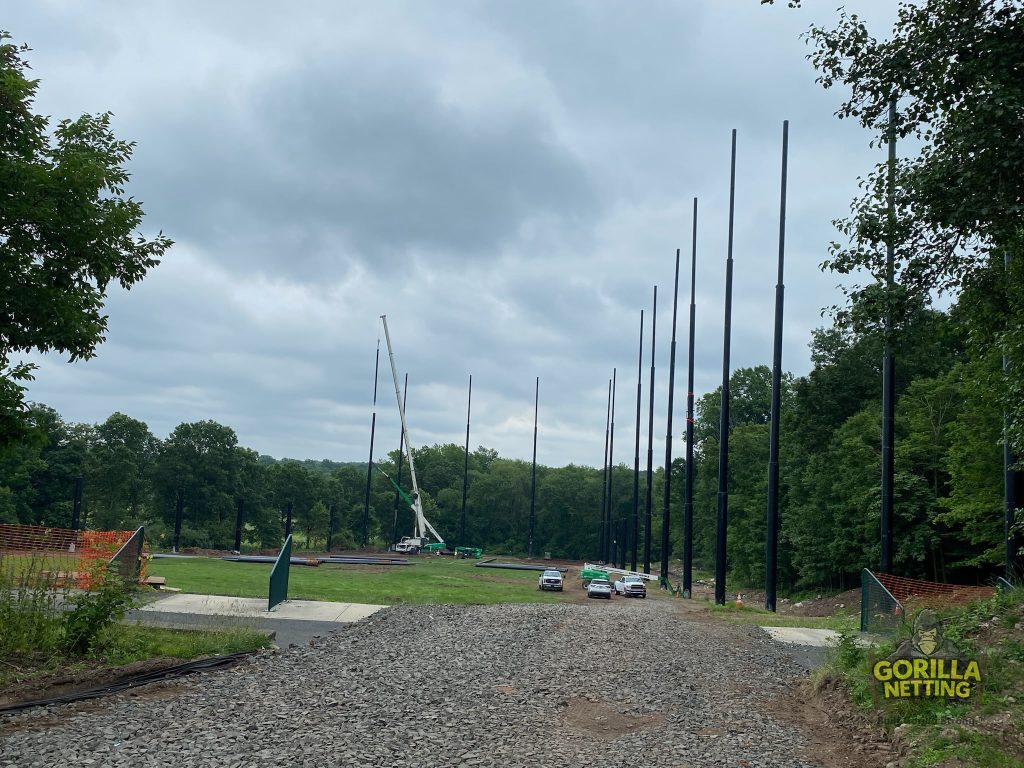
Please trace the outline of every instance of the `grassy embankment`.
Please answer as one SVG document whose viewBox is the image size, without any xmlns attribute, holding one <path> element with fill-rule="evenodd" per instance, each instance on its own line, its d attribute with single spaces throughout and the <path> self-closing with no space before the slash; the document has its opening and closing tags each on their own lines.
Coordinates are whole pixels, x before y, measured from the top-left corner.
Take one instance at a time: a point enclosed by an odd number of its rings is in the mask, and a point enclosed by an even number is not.
<svg viewBox="0 0 1024 768">
<path fill-rule="evenodd" d="M 64 675 L 83 670 L 99 670 L 156 658 L 189 659 L 255 649 L 269 645 L 266 634 L 245 627 L 225 631 L 160 629 L 122 624 L 119 619 L 138 599 L 137 589 L 112 580 L 99 581 L 90 591 L 82 591 L 58 582 L 53 575 L 52 558 L 0 555 L 0 689 L 10 689 L 59 672 Z"/>
<path fill-rule="evenodd" d="M 958 703 L 944 699 L 917 699 L 887 700 L 871 685 L 873 663 L 892 653 L 899 641 L 910 636 L 910 627 L 904 627 L 901 635 L 882 647 L 866 650 L 855 645 L 852 636 L 845 636 L 817 677 L 819 685 L 839 681 L 848 692 L 853 703 L 873 720 L 880 720 L 907 748 L 909 755 L 904 765 L 908 768 L 923 768 L 927 766 L 992 766 L 996 768 L 1024 768 L 1024 588 L 1018 588 L 988 600 L 940 612 L 944 636 L 955 644 L 967 658 L 978 659 L 982 672 L 981 695 L 970 703 Z"/>
</svg>

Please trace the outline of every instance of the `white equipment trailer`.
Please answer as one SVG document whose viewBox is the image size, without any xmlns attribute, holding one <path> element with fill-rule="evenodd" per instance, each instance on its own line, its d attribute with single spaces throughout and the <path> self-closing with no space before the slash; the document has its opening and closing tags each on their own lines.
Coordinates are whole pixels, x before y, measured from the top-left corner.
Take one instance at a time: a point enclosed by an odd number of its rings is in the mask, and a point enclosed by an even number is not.
<svg viewBox="0 0 1024 768">
<path fill-rule="evenodd" d="M 424 516 L 414 465 L 414 452 L 410 442 L 395 362 L 395 358 L 387 324 L 386 315 L 381 315 L 393 377 L 400 416 L 406 455 L 408 462 L 413 490 L 411 508 L 414 514 L 414 536 L 404 536 L 394 547 L 395 551 L 411 553 L 419 552 L 431 543 L 431 535 L 443 547 L 445 543 L 443 539 Z"/>
</svg>

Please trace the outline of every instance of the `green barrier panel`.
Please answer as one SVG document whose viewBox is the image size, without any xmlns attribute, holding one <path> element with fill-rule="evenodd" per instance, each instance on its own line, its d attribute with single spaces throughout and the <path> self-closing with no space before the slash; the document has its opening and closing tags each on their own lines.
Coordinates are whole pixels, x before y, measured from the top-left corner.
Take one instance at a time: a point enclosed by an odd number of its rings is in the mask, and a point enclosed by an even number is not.
<svg viewBox="0 0 1024 768">
<path fill-rule="evenodd" d="M 141 569 L 141 562 L 144 545 L 144 527 L 140 526 L 128 541 L 123 544 L 108 562 L 108 568 L 116 568 L 121 578 L 128 584 L 133 584 L 138 581 Z"/>
<path fill-rule="evenodd" d="M 877 578 L 869 569 L 863 569 L 861 576 L 861 617 L 860 628 L 861 632 L 868 632 L 876 634 L 894 634 L 903 619 L 904 611 L 903 606 Z"/>
<path fill-rule="evenodd" d="M 666 577 L 659 577 L 659 583 L 662 589 L 668 590 L 675 598 L 683 595 L 683 589 L 681 584 L 674 587 Z"/>
<path fill-rule="evenodd" d="M 291 557 L 292 536 L 289 534 L 270 573 L 268 611 L 272 610 L 279 603 L 287 599 L 289 574 Z"/>
<path fill-rule="evenodd" d="M 1014 587 L 1012 583 L 1003 577 L 999 576 L 996 580 L 996 586 L 998 591 L 1003 592 L 1008 592 L 1014 589 Z"/>
</svg>

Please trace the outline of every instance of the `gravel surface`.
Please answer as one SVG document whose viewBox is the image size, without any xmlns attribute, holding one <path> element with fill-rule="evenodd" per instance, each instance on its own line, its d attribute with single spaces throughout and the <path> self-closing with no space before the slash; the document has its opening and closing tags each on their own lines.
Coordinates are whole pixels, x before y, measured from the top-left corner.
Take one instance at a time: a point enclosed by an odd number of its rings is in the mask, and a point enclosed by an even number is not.
<svg viewBox="0 0 1024 768">
<path fill-rule="evenodd" d="M 696 620 L 678 611 L 670 600 L 615 601 L 610 603 L 478 606 L 405 606 L 388 609 L 308 645 L 278 653 L 266 653 L 241 666 L 84 704 L 48 707 L 0 718 L 0 765 L 7 766 L 379 766 L 659 766 L 811 766 L 801 755 L 803 736 L 765 714 L 764 703 L 801 672 L 760 630 Z"/>
</svg>

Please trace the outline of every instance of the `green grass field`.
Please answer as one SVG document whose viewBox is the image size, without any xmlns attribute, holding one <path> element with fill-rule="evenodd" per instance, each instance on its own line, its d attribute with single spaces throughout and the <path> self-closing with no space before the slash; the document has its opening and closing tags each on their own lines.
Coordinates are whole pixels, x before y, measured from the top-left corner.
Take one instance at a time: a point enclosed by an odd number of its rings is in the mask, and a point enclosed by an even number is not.
<svg viewBox="0 0 1024 768">
<path fill-rule="evenodd" d="M 566 574 L 566 593 L 542 592 L 536 588 L 539 572 L 476 568 L 472 561 L 435 557 L 420 557 L 407 566 L 368 566 L 325 564 L 318 567 L 291 566 L 289 580 L 289 598 L 313 600 L 378 604 L 418 603 L 477 604 L 557 602 L 569 599 L 568 591 L 580 588 L 575 573 Z M 166 577 L 168 586 L 178 588 L 187 593 L 267 598 L 270 564 L 234 562 L 202 558 L 186 559 L 153 559 L 148 565 L 148 575 Z"/>
</svg>

